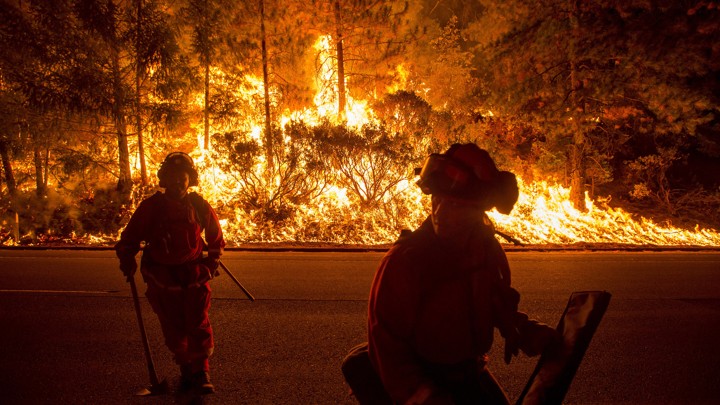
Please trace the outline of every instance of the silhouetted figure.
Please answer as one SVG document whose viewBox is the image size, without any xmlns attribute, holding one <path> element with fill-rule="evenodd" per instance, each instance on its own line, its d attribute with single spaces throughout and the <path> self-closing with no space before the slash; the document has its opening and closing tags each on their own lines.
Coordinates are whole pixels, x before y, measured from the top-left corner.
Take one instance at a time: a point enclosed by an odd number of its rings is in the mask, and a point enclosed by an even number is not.
<svg viewBox="0 0 720 405">
<path fill-rule="evenodd" d="M 504 251 L 496 239 L 493 225 L 485 212 L 493 207 L 508 215 L 518 198 L 517 180 L 512 173 L 499 171 L 488 153 L 474 144 L 454 144 L 443 154 L 433 154 L 428 157 L 420 173 L 418 184 L 424 193 L 432 195 L 432 212 L 420 227 L 412 232 L 406 231 L 382 259 L 373 281 L 369 299 L 368 326 L 368 352 L 371 363 L 391 401 L 397 404 L 508 404 L 508 397 L 487 368 L 488 354 L 493 342 L 494 328 L 498 328 L 505 341 L 505 359 L 507 363 L 521 350 L 532 356 L 540 354 L 546 345 L 558 337 L 554 328 L 528 319 L 527 315 L 518 311 L 519 293 L 511 287 L 510 270 Z"/>
<path fill-rule="evenodd" d="M 141 242 L 145 242 L 141 262 L 141 273 L 147 285 L 146 295 L 160 322 L 166 344 L 180 367 L 181 377 L 180 389 L 184 391 L 193 390 L 201 394 L 214 393 L 214 388 L 209 378 L 209 359 L 214 347 L 213 332 L 208 316 L 211 299 L 211 289 L 208 282 L 216 275 L 220 257 L 225 245 L 218 217 L 208 202 L 196 193 L 188 193 L 188 188 L 198 184 L 198 175 L 191 157 L 181 152 L 174 152 L 167 156 L 157 174 L 160 187 L 166 189 L 142 201 L 128 223 L 115 247 L 122 272 L 128 277 L 132 277 L 137 270 L 136 255 L 141 247 Z M 208 256 L 203 258 L 204 245 L 208 247 Z"/>
</svg>

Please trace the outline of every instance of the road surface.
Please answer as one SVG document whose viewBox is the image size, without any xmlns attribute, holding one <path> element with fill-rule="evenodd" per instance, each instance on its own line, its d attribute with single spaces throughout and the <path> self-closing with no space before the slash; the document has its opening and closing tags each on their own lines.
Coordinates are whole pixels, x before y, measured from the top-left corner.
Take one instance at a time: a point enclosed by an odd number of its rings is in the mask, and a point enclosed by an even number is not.
<svg viewBox="0 0 720 405">
<path fill-rule="evenodd" d="M 28 250 L 2 249 L 0 257 L 0 404 L 214 403 L 219 404 L 353 404 L 339 370 L 340 361 L 349 348 L 365 339 L 367 293 L 381 252 L 227 252 L 223 260 L 258 300 L 250 303 L 226 275 L 214 280 L 211 319 L 216 332 L 216 352 L 210 363 L 217 393 L 201 399 L 173 395 L 139 399 L 131 394 L 148 383 L 148 376 L 129 289 L 119 271 L 112 251 Z M 509 257 L 513 271 L 513 285 L 522 293 L 521 308 L 535 318 L 555 326 L 571 291 L 608 290 L 614 297 L 565 400 L 573 404 L 720 404 L 720 252 L 510 252 Z M 513 400 L 518 397 L 537 360 L 519 356 L 509 367 L 502 363 L 502 344 L 496 344 L 490 366 Z M 179 375 L 162 343 L 159 327 L 145 299 L 141 300 L 158 373 L 175 386 Z"/>
</svg>

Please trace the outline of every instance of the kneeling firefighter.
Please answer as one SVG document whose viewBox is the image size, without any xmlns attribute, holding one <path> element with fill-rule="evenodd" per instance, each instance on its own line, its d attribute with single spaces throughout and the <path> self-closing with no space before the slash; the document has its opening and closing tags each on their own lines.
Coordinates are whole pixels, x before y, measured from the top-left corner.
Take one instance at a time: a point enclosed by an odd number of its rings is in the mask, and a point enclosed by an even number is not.
<svg viewBox="0 0 720 405">
<path fill-rule="evenodd" d="M 454 144 L 444 154 L 431 154 L 420 172 L 418 184 L 425 194 L 431 194 L 431 213 L 417 230 L 405 232 L 383 258 L 375 275 L 370 292 L 368 314 L 368 357 L 387 396 L 385 400 L 369 399 L 375 403 L 416 404 L 508 404 L 508 397 L 487 368 L 488 357 L 493 341 L 494 328 L 498 328 L 505 341 L 505 362 L 522 350 L 529 355 L 537 355 L 558 336 L 553 328 L 528 319 L 528 315 L 518 312 L 519 293 L 511 287 L 510 268 L 503 249 L 495 237 L 494 227 L 485 212 L 495 207 L 502 213 L 509 214 L 518 198 L 517 178 L 511 173 L 499 171 L 489 154 L 474 144 Z"/>
<path fill-rule="evenodd" d="M 180 390 L 196 390 L 203 394 L 215 392 L 209 377 L 209 359 L 214 347 L 213 332 L 208 316 L 211 300 L 211 290 L 208 281 L 218 274 L 219 259 L 225 245 L 221 228 L 217 215 L 209 203 L 196 193 L 188 193 L 189 187 L 198 185 L 198 175 L 191 157 L 181 152 L 173 152 L 166 157 L 157 173 L 160 187 L 166 189 L 142 201 L 132 216 L 115 247 L 121 269 L 125 276 L 132 277 L 137 270 L 136 255 L 141 247 L 141 242 L 145 242 L 141 262 L 141 274 L 147 285 L 146 296 L 159 320 L 166 344 L 180 368 L 181 378 Z M 208 249 L 208 256 L 203 258 L 203 250 L 206 245 Z"/>
</svg>

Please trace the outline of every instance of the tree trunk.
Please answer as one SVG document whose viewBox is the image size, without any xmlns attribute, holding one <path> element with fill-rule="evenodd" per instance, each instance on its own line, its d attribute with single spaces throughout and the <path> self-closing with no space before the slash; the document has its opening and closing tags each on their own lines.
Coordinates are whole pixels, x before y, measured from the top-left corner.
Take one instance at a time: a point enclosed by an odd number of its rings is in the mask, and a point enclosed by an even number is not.
<svg viewBox="0 0 720 405">
<path fill-rule="evenodd" d="M 338 119 L 343 122 L 346 118 L 345 114 L 346 102 L 345 75 L 344 65 L 343 34 L 343 28 L 340 3 L 340 0 L 335 0 L 335 4 L 336 34 L 335 44 L 336 42 L 337 68 L 338 92 Z"/>
<path fill-rule="evenodd" d="M 42 197 L 46 195 L 46 191 L 45 184 L 43 177 L 44 171 L 43 172 L 42 154 L 35 135 L 33 135 L 33 160 L 35 168 L 36 182 L 36 194 L 38 197 Z"/>
<path fill-rule="evenodd" d="M 114 118 L 118 139 L 118 148 L 119 170 L 118 181 L 116 189 L 123 196 L 129 198 L 132 188 L 132 182 L 130 166 L 127 133 L 125 118 L 122 111 L 117 112 Z"/>
<path fill-rule="evenodd" d="M 122 81 L 120 69 L 119 52 L 114 46 L 112 65 L 114 80 L 113 84 L 114 88 L 113 118 L 118 140 L 118 152 L 119 166 L 118 181 L 116 189 L 124 199 L 129 201 L 132 188 L 132 182 L 130 166 L 126 119 L 125 114 L 125 93 L 122 85 Z"/>
<path fill-rule="evenodd" d="M 570 160 L 570 172 L 571 202 L 578 210 L 585 211 L 585 205 L 584 193 L 585 164 L 584 147 L 585 139 L 583 126 L 580 121 L 583 117 L 581 105 L 582 101 L 578 101 L 577 92 L 580 88 L 578 83 L 577 74 L 576 54 L 575 47 L 578 36 L 577 5 L 576 0 L 571 0 L 571 13 L 569 14 L 571 30 L 570 47 L 570 98 L 572 138 L 569 154 Z"/>
<path fill-rule="evenodd" d="M 209 147 L 209 135 L 210 131 L 209 116 L 209 104 L 210 82 L 210 49 L 201 50 L 201 60 L 204 65 L 204 103 L 203 110 L 204 132 L 204 139 L 203 148 L 208 151 Z M 203 4 L 204 7 L 203 12 L 203 30 L 207 32 L 209 24 L 208 20 L 209 20 L 208 16 L 210 12 L 207 0 L 205 0 Z M 209 39 L 209 33 L 204 35 Z"/>
<path fill-rule="evenodd" d="M 136 124 L 137 128 L 138 146 L 138 152 L 140 161 L 141 177 L 141 181 L 142 185 L 147 185 L 147 173 L 146 162 L 144 152 L 144 141 L 142 129 L 142 123 L 140 101 L 138 100 Z"/>
<path fill-rule="evenodd" d="M 273 142 L 271 130 L 270 100 L 269 95 L 268 59 L 267 54 L 265 25 L 264 0 L 260 0 L 261 30 L 261 38 L 262 58 L 263 72 L 264 94 L 265 122 L 265 143 L 267 167 L 268 173 L 272 173 L 274 169 L 273 154 Z"/>
<path fill-rule="evenodd" d="M 209 107 L 210 79 L 210 64 L 208 60 L 205 64 L 204 98 L 204 149 L 207 150 L 209 149 L 209 134 L 210 130 L 209 115 Z"/>
<path fill-rule="evenodd" d="M 50 148 L 46 147 L 45 151 L 44 166 L 44 176 L 43 174 L 44 181 L 43 185 L 45 190 L 47 191 L 48 186 L 49 170 L 49 162 Z"/>
<path fill-rule="evenodd" d="M 136 120 L 138 151 L 140 161 L 141 177 L 141 183 L 143 186 L 147 185 L 147 174 L 144 150 L 142 119 L 141 96 L 141 79 L 143 75 L 140 59 L 140 38 L 141 28 L 142 0 L 137 0 L 137 22 L 136 45 L 136 72 L 135 79 L 136 101 Z"/>
<path fill-rule="evenodd" d="M 584 136 L 576 126 L 573 138 L 573 144 L 570 145 L 570 162 L 571 176 L 570 181 L 571 193 L 570 198 L 573 206 L 579 210 L 584 211 L 585 209 L 585 184 L 584 177 L 585 168 L 584 162 L 585 158 L 584 153 Z"/>
<path fill-rule="evenodd" d="M 14 178 L 12 163 L 7 142 L 3 141 L 0 141 L 0 158 L 2 161 L 3 170 L 5 175 L 5 181 L 7 185 L 8 191 L 11 196 L 15 195 L 17 190 L 16 186 L 16 182 Z"/>
</svg>

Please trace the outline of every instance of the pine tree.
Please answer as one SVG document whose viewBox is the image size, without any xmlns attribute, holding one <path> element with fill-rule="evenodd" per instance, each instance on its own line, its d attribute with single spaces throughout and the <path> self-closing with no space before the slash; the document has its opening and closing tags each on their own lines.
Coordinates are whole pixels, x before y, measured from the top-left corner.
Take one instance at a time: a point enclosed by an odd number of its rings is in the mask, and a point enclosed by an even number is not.
<svg viewBox="0 0 720 405">
<path fill-rule="evenodd" d="M 182 11 L 184 22 L 191 27 L 191 49 L 196 56 L 203 73 L 203 112 L 204 148 L 209 149 L 210 133 L 210 125 L 211 79 L 211 67 L 219 65 L 217 58 L 224 50 L 222 46 L 223 38 L 227 34 L 229 9 L 234 4 L 219 0 L 188 0 Z"/>
<path fill-rule="evenodd" d="M 152 91 L 155 96 L 168 96 L 167 91 L 174 87 L 167 82 L 173 80 L 171 67 L 175 60 L 177 46 L 165 14 L 156 1 L 144 0 L 138 17 L 138 2 L 122 3 L 111 0 L 100 1 L 76 0 L 75 11 L 86 38 L 84 51 L 92 56 L 82 68 L 102 84 L 94 89 L 78 86 L 80 91 L 87 92 L 100 113 L 111 117 L 117 135 L 119 167 L 117 190 L 127 198 L 132 188 L 128 138 L 128 120 L 133 113 L 137 114 L 136 127 L 139 136 L 142 129 L 140 103 L 143 95 L 135 92 Z M 152 79 L 151 89 L 146 89 L 144 84 L 148 78 Z M 154 73 L 151 78 L 147 74 L 151 69 Z"/>
<path fill-rule="evenodd" d="M 77 35 L 67 17 L 72 13 L 68 2 L 38 3 L 12 3 L 2 2 L 0 10 L 4 21 L 9 21 L 3 27 L 0 41 L 3 57 L 0 63 L 0 90 L 3 95 L 4 124 L 0 132 L 0 150 L 8 188 L 11 194 L 15 193 L 16 184 L 12 160 L 13 155 L 31 154 L 36 194 L 40 197 L 46 196 L 48 181 L 49 150 L 57 141 L 59 136 L 57 119 L 63 112 L 70 111 L 76 106 L 72 92 L 72 72 L 67 61 L 72 59 L 71 46 Z"/>
<path fill-rule="evenodd" d="M 262 78 L 262 95 L 260 100 L 253 100 L 250 105 L 239 106 L 246 111 L 246 121 L 253 121 L 258 116 L 264 124 L 264 149 L 269 171 L 275 166 L 277 158 L 272 127 L 277 127 L 277 120 L 283 110 L 298 105 L 298 100 L 309 101 L 307 84 L 309 78 L 306 66 L 306 54 L 311 44 L 311 37 L 306 24 L 311 23 L 311 17 L 305 11 L 303 2 L 285 2 L 274 0 L 256 0 L 251 2 L 237 3 L 232 11 L 227 42 L 229 57 L 223 61 L 222 68 L 230 75 L 247 84 L 254 77 Z"/>
<path fill-rule="evenodd" d="M 385 92 L 385 88 L 391 84 L 393 73 L 412 34 L 414 26 L 408 21 L 409 2 L 400 0 L 358 0 L 346 1 L 335 0 L 311 2 L 317 16 L 316 33 L 324 36 L 329 35 L 332 39 L 334 53 L 326 60 L 318 60 L 318 70 L 329 64 L 334 72 L 333 82 L 336 86 L 339 120 L 344 120 L 348 94 L 361 99 L 369 99 Z"/>
<path fill-rule="evenodd" d="M 178 44 L 172 25 L 172 21 L 168 12 L 163 10 L 164 5 L 156 0 L 135 0 L 135 13 L 131 17 L 129 36 L 134 36 L 135 40 L 132 57 L 135 68 L 135 83 L 134 87 L 135 103 L 134 107 L 135 125 L 142 184 L 147 185 L 146 153 L 144 149 L 143 120 L 146 114 L 151 121 L 153 114 L 153 105 L 146 100 L 149 93 L 153 94 L 153 99 L 163 101 L 176 98 L 180 80 L 177 76 L 182 73 Z"/>
</svg>

